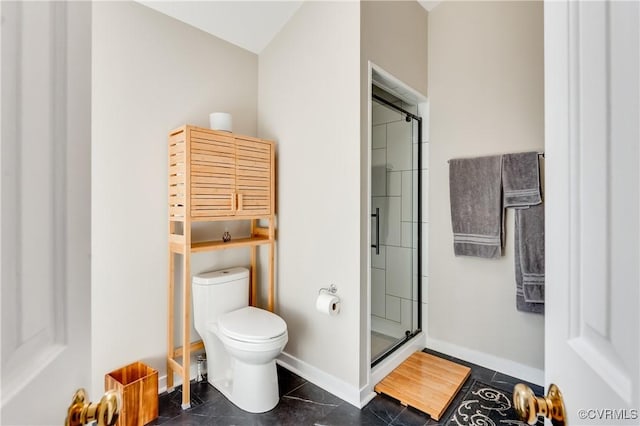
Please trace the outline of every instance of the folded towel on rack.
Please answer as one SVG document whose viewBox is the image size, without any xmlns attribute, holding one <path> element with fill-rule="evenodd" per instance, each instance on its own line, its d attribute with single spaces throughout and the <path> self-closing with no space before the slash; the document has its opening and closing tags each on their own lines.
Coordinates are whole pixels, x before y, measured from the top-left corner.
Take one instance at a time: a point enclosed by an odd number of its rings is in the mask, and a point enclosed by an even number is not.
<svg viewBox="0 0 640 426">
<path fill-rule="evenodd" d="M 539 157 L 537 152 L 507 154 L 503 155 L 503 171 L 502 175 L 503 193 L 504 200 L 503 204 L 504 208 L 513 207 L 517 208 L 521 207 L 525 208 L 533 205 L 537 205 L 542 202 L 540 186 L 539 165 Z"/>
<path fill-rule="evenodd" d="M 518 310 L 526 312 L 539 313 L 544 313 L 544 307 L 545 293 L 544 289 L 545 279 L 545 259 L 544 204 L 539 204 L 526 209 L 516 209 L 515 214 L 515 262 L 516 284 L 516 305 Z"/>
<path fill-rule="evenodd" d="M 453 159 L 449 161 L 450 196 L 452 225 L 454 237 L 454 251 L 456 256 L 473 256 L 485 258 L 497 258 L 501 257 L 504 238 L 503 213 L 501 194 L 501 185 L 502 165 L 501 156 L 490 156 L 467 159 Z"/>
</svg>

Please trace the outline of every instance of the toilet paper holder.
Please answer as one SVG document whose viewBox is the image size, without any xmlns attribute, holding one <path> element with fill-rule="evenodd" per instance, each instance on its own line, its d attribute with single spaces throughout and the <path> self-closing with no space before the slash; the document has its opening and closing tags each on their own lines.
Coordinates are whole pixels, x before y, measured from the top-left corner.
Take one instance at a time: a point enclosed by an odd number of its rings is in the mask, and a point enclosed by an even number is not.
<svg viewBox="0 0 640 426">
<path fill-rule="evenodd" d="M 331 284 L 328 288 L 321 288 L 320 287 L 318 295 L 324 292 L 326 293 L 333 294 L 335 295 L 337 292 L 337 287 L 335 284 Z"/>
</svg>

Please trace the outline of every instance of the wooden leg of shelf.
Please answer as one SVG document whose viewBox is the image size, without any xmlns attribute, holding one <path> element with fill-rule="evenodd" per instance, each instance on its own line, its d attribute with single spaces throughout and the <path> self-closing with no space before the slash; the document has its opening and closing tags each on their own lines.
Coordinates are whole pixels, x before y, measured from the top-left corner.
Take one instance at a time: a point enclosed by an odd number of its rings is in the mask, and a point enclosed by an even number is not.
<svg viewBox="0 0 640 426">
<path fill-rule="evenodd" d="M 252 246 L 250 250 L 250 256 L 251 272 L 250 285 L 249 304 L 252 306 L 257 306 L 258 301 L 257 298 L 257 246 Z M 254 232 L 257 225 L 257 220 L 251 220 L 251 236 L 254 236 Z"/>
<path fill-rule="evenodd" d="M 191 298 L 190 256 L 188 249 L 185 249 L 185 254 L 183 254 L 183 269 L 182 273 L 183 289 L 183 296 L 182 305 L 183 315 L 182 332 L 183 340 L 182 345 L 183 349 L 182 366 L 182 410 L 190 408 L 190 350 Z"/>
<path fill-rule="evenodd" d="M 275 289 L 274 272 L 274 268 L 275 246 L 274 242 L 275 238 L 275 228 L 274 219 L 272 215 L 269 220 L 269 238 L 271 239 L 271 243 L 269 245 L 269 256 L 268 263 L 269 267 L 268 288 L 268 310 L 272 312 L 274 311 L 274 293 Z"/>
<path fill-rule="evenodd" d="M 175 255 L 169 248 L 168 263 L 168 284 L 167 305 L 168 309 L 167 340 L 167 377 L 166 381 L 167 385 L 167 391 L 172 391 L 174 386 L 173 380 L 174 378 L 174 374 L 169 359 L 170 361 L 174 348 L 174 333 L 175 319 L 174 314 L 175 308 L 174 304 L 175 286 Z M 175 224 L 170 221 L 170 235 L 175 231 Z"/>
<path fill-rule="evenodd" d="M 257 306 L 258 301 L 257 298 L 257 246 L 252 246 L 251 249 L 251 269 L 250 292 L 250 306 Z"/>
<path fill-rule="evenodd" d="M 269 220 L 268 233 L 268 235 L 271 240 L 275 240 L 275 224 L 274 222 L 275 220 L 273 216 L 271 216 Z"/>
<path fill-rule="evenodd" d="M 268 282 L 268 310 L 272 312 L 274 311 L 274 244 L 272 241 L 269 245 L 269 277 Z"/>
</svg>

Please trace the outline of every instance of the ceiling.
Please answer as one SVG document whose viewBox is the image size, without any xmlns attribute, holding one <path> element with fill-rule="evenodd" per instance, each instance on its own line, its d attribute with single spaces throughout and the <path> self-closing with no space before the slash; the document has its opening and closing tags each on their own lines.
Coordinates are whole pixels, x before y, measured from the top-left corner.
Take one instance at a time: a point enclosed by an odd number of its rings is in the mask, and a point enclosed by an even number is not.
<svg viewBox="0 0 640 426">
<path fill-rule="evenodd" d="M 146 0 L 137 2 L 181 21 L 254 53 L 259 54 L 269 43 L 298 9 L 302 5 L 303 1 L 170 1 Z"/>
<path fill-rule="evenodd" d="M 189 1 L 137 0 L 142 4 L 254 53 L 259 54 L 273 39 L 300 7 L 304 1 L 273 1 L 269 0 L 255 1 Z M 437 5 L 439 1 L 418 0 L 420 4 L 428 11 Z"/>
</svg>

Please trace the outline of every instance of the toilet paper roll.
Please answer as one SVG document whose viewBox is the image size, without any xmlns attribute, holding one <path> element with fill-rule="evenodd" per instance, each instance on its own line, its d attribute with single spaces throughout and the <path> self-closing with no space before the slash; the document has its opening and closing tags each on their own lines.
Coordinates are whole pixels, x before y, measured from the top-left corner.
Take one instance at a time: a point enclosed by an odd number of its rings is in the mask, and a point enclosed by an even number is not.
<svg viewBox="0 0 640 426">
<path fill-rule="evenodd" d="M 340 299 L 332 294 L 322 293 L 318 295 L 316 303 L 316 309 L 320 312 L 327 315 L 334 316 L 338 314 L 340 310 Z"/>
<path fill-rule="evenodd" d="M 210 114 L 210 128 L 213 130 L 218 130 L 223 131 L 232 132 L 232 115 L 228 113 L 220 112 L 215 112 Z"/>
</svg>

